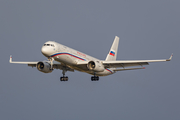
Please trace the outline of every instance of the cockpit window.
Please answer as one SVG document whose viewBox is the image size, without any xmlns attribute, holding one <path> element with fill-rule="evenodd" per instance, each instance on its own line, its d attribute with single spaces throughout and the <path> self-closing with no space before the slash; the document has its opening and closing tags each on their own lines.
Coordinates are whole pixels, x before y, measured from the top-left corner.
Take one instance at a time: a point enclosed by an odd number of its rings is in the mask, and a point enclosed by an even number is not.
<svg viewBox="0 0 180 120">
<path fill-rule="evenodd" d="M 44 44 L 44 46 L 50 46 L 55 47 L 54 44 Z"/>
</svg>

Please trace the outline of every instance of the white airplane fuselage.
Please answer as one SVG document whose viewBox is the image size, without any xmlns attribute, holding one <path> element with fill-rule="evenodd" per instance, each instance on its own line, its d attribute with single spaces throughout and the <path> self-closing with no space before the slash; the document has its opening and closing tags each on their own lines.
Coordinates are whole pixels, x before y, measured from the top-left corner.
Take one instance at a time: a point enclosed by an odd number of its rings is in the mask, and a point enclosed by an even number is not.
<svg viewBox="0 0 180 120">
<path fill-rule="evenodd" d="M 53 41 L 49 41 L 45 43 L 44 46 L 42 46 L 41 50 L 42 54 L 48 58 L 52 58 L 56 61 L 61 63 L 71 68 L 79 71 L 88 73 L 94 75 L 94 72 L 89 70 L 86 65 L 84 66 L 77 66 L 77 64 L 80 60 L 80 62 L 85 61 L 95 61 L 100 62 L 102 61 L 98 59 L 90 56 L 81 52 L 68 47 Z M 116 73 L 112 70 L 116 68 L 107 68 L 100 72 L 96 72 L 95 74 L 98 76 L 105 76 L 110 75 L 114 73 Z"/>
</svg>

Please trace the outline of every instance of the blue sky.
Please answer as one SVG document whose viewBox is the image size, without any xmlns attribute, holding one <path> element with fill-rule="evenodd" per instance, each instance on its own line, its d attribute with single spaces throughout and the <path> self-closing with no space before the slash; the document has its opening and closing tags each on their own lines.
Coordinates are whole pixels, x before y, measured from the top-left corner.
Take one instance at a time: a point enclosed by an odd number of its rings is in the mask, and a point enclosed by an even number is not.
<svg viewBox="0 0 180 120">
<path fill-rule="evenodd" d="M 179 120 L 180 104 L 179 87 L 180 81 L 179 68 L 180 54 L 179 56 L 180 46 L 180 15 L 180 0 L 153 0 L 149 1 L 135 0 L 116 0 L 106 1 L 94 0 L 88 1 L 78 0 L 74 1 L 42 0 L 33 0 L 29 1 L 21 0 L 0 0 L 0 44 L 1 62 L 0 99 L 0 119 L 5 120 L 13 119 L 24 120 L 40 119 L 47 120 L 52 119 L 57 120 L 61 119 L 66 120 L 97 120 L 122 119 L 127 120 L 131 119 L 136 120 L 142 119 L 151 120 L 157 120 L 161 119 L 166 120 L 172 119 Z M 123 71 L 107 77 L 101 77 L 99 82 L 92 82 L 90 79 L 91 75 L 79 72 L 68 72 L 69 82 L 60 82 L 58 77 L 62 76 L 62 71 L 56 70 L 49 74 L 40 73 L 36 68 L 32 68 L 25 65 L 9 64 L 9 56 L 13 54 L 13 60 L 28 61 L 41 61 L 46 59 L 41 53 L 41 47 L 47 41 L 52 40 L 83 52 L 99 59 L 105 59 L 115 36 L 119 36 L 120 40 L 117 59 L 121 60 L 146 59 L 160 59 L 169 58 L 172 52 L 174 55 L 171 62 L 153 63 L 147 66 L 145 70 L 127 71 Z"/>
</svg>

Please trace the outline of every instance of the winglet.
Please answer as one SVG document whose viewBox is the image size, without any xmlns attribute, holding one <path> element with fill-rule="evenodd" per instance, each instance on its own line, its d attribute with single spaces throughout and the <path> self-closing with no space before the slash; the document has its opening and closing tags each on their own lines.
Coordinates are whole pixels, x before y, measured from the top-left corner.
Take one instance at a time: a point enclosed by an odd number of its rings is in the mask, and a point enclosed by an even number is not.
<svg viewBox="0 0 180 120">
<path fill-rule="evenodd" d="M 173 52 L 169 59 L 165 60 L 167 61 L 171 61 L 171 60 L 173 56 Z"/>
<path fill-rule="evenodd" d="M 9 62 L 12 63 L 12 55 L 10 55 L 10 59 Z"/>
</svg>

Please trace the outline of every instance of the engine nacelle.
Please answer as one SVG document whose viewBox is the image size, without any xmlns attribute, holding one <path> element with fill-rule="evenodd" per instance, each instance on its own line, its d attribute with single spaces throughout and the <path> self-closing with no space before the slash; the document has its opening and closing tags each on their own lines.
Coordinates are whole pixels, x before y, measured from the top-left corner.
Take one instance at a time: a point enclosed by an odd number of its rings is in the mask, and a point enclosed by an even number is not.
<svg viewBox="0 0 180 120">
<path fill-rule="evenodd" d="M 49 63 L 45 62 L 38 62 L 37 65 L 37 69 L 42 72 L 45 73 L 50 73 L 54 70 L 51 70 L 51 65 Z"/>
<path fill-rule="evenodd" d="M 87 68 L 90 70 L 97 72 L 103 72 L 105 69 L 103 65 L 100 61 L 91 61 L 87 64 Z"/>
</svg>

